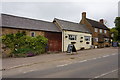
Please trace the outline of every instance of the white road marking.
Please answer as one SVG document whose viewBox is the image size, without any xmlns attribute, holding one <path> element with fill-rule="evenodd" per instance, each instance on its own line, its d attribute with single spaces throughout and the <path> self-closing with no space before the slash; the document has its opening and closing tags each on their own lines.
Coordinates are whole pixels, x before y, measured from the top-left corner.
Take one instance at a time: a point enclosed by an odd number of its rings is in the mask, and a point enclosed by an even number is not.
<svg viewBox="0 0 120 80">
<path fill-rule="evenodd" d="M 65 64 L 61 65 L 57 65 L 57 67 L 61 67 L 66 66 L 69 64 Z M 71 64 L 72 64 L 72 63 L 71 62 Z"/>
<path fill-rule="evenodd" d="M 119 53 L 113 53 L 115 54 L 111 54 L 113 55 L 117 55 Z"/>
<path fill-rule="evenodd" d="M 111 55 L 106 55 L 102 57 L 107 57 Z"/>
<path fill-rule="evenodd" d="M 100 78 L 104 76 L 114 72 L 118 70 L 119 69 L 116 69 L 111 71 L 100 75 L 90 79 L 88 80 L 93 80 L 97 78 Z"/>
<path fill-rule="evenodd" d="M 65 65 L 63 65 L 58 65 L 55 67 L 61 67 Z"/>
<path fill-rule="evenodd" d="M 26 74 L 25 73 L 36 71 L 34 70 L 30 70 L 22 73 Z"/>
<path fill-rule="evenodd" d="M 98 58 L 93 58 L 90 60 L 94 60 Z"/>
<path fill-rule="evenodd" d="M 29 64 L 22 64 L 20 65 L 19 65 L 8 68 L 6 69 L 11 69 L 21 67 L 28 65 L 31 65 Z"/>
<path fill-rule="evenodd" d="M 84 61 L 79 61 L 79 63 L 86 62 L 88 60 L 82 60 Z"/>
<path fill-rule="evenodd" d="M 118 70 L 119 69 L 116 69 L 108 72 L 95 77 L 93 79 L 102 77 L 109 74 L 114 72 Z M 92 80 L 92 79 L 91 78 L 91 80 Z"/>
<path fill-rule="evenodd" d="M 65 66 L 69 64 L 64 64 L 64 66 Z"/>
<path fill-rule="evenodd" d="M 61 67 L 66 66 L 73 63 L 81 63 L 86 62 L 92 60 L 94 60 L 107 57 L 114 55 L 116 55 L 116 53 L 109 55 L 105 55 L 101 57 L 94 58 L 85 60 L 79 61 L 71 62 L 67 64 L 58 65 L 55 67 Z"/>
<path fill-rule="evenodd" d="M 32 72 L 36 70 L 31 70 L 28 72 Z"/>
</svg>

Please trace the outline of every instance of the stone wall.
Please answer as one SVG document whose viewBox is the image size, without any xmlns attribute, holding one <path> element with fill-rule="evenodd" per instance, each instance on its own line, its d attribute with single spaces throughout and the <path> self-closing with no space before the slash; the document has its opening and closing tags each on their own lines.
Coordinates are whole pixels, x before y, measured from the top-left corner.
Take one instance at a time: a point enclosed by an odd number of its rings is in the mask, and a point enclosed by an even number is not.
<svg viewBox="0 0 120 80">
<path fill-rule="evenodd" d="M 18 31 L 23 32 L 21 31 L 25 31 L 28 36 L 31 36 L 31 32 L 35 32 L 35 36 L 41 35 L 44 36 L 44 32 L 42 31 L 31 30 L 21 29 L 17 29 L 13 28 L 15 29 L 11 28 L 2 28 L 2 35 L 7 34 L 13 33 L 17 33 Z"/>
</svg>

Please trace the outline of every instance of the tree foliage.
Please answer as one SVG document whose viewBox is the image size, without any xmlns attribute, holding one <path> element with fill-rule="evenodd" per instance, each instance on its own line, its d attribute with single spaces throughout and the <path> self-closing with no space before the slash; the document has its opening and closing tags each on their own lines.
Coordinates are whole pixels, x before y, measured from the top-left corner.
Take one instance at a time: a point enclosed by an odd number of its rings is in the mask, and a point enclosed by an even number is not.
<svg viewBox="0 0 120 80">
<path fill-rule="evenodd" d="M 118 32 L 118 39 L 116 40 L 120 41 L 120 17 L 116 17 L 115 22 L 115 28 Z"/>
<path fill-rule="evenodd" d="M 113 40 L 113 41 L 117 41 L 118 39 L 118 30 L 115 29 L 117 28 L 114 28 L 110 29 L 110 31 L 113 35 L 114 33 Z"/>
<path fill-rule="evenodd" d="M 115 25 L 117 30 L 120 31 L 120 17 L 116 17 L 115 21 Z"/>
</svg>

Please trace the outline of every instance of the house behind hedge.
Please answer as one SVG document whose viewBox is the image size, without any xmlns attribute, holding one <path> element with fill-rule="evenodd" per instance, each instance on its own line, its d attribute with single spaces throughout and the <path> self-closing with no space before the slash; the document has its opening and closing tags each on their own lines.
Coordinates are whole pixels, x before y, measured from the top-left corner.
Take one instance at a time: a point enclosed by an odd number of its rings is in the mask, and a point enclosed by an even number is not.
<svg viewBox="0 0 120 80">
<path fill-rule="evenodd" d="M 2 21 L 2 25 L 0 29 L 2 30 L 2 34 L 0 34 L 1 35 L 12 33 L 16 33 L 20 31 L 20 32 L 25 31 L 26 33 L 26 35 L 34 37 L 35 36 L 41 35 L 47 38 L 48 38 L 47 52 L 48 51 L 61 51 L 62 49 L 62 34 L 60 30 L 56 26 L 54 23 L 45 21 L 32 19 L 21 17 L 10 15 L 6 14 L 2 14 L 1 17 Z"/>
</svg>

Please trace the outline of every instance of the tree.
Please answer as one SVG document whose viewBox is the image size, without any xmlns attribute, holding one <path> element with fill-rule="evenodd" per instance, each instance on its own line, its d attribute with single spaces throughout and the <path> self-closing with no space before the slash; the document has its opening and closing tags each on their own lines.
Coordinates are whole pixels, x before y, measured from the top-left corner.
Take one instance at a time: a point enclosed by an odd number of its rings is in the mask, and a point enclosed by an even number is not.
<svg viewBox="0 0 120 80">
<path fill-rule="evenodd" d="M 120 41 L 120 17 L 116 17 L 115 22 L 115 27 L 118 32 L 118 41 Z"/>
<path fill-rule="evenodd" d="M 110 31 L 113 35 L 114 33 L 113 40 L 113 41 L 117 41 L 118 39 L 118 29 L 117 31 L 115 27 L 111 29 L 110 30 Z"/>
</svg>

